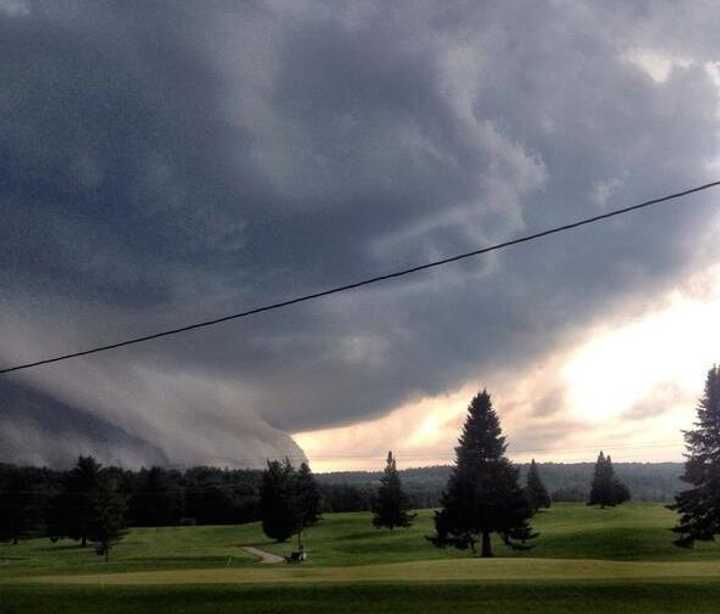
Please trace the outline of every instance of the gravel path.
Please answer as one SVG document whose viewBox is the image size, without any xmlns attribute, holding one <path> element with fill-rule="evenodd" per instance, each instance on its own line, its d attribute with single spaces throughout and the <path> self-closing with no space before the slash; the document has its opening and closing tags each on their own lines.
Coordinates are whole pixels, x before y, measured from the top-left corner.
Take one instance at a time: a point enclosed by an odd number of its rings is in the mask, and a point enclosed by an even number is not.
<svg viewBox="0 0 720 614">
<path fill-rule="evenodd" d="M 272 564 L 284 562 L 284 558 L 280 556 L 273 554 L 251 546 L 247 546 L 242 548 L 243 550 L 258 557 L 261 560 L 259 562 L 263 564 Z"/>
</svg>

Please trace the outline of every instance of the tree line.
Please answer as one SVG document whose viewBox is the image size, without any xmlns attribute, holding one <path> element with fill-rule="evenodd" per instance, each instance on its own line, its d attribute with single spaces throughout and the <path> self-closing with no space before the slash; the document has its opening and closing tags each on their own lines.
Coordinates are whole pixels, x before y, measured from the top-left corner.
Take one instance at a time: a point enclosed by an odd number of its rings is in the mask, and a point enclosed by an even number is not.
<svg viewBox="0 0 720 614">
<path fill-rule="evenodd" d="M 128 524 L 155 526 L 196 523 L 199 519 L 213 524 L 246 522 L 259 519 L 267 536 L 282 542 L 297 534 L 299 549 L 303 549 L 303 532 L 321 519 L 324 493 L 306 462 L 297 469 L 288 461 L 269 461 L 264 473 L 197 467 L 182 473 L 155 467 L 134 472 L 112 467 L 104 468 L 91 457 L 81 457 L 69 472 L 0 464 L 0 539 L 17 543 L 20 538 L 43 533 L 54 541 L 64 538 L 78 540 L 84 547 L 90 540 L 107 560 L 114 543 L 121 539 Z M 492 534 L 497 534 L 508 548 L 526 550 L 538 536 L 530 524 L 533 515 L 552 503 L 534 459 L 528 470 L 524 487 L 520 485 L 518 469 L 506 456 L 507 442 L 489 394 L 484 390 L 473 398 L 455 451 L 456 457 L 434 518 L 435 534 L 426 537 L 436 546 L 475 550 L 479 544 L 481 556 L 492 556 Z M 691 548 L 695 542 L 712 540 L 720 531 L 720 370 L 715 366 L 708 372 L 704 393 L 698 404 L 695 427 L 685 433 L 687 461 L 681 479 L 692 487 L 678 494 L 670 508 L 680 514 L 675 544 Z M 395 457 L 389 452 L 378 489 L 359 498 L 372 509 L 372 525 L 392 530 L 413 524 L 413 502 L 403 488 Z M 591 482 L 588 505 L 615 506 L 630 499 L 630 489 L 615 474 L 611 458 L 600 451 Z M 341 485 L 342 496 L 358 494 Z M 325 489 L 331 497 L 340 493 Z"/>
</svg>

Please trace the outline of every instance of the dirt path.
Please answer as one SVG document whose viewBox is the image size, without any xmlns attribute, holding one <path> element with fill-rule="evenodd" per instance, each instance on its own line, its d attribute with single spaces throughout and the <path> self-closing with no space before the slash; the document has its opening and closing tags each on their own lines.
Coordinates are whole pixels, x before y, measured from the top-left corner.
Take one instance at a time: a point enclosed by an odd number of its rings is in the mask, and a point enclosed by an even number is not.
<svg viewBox="0 0 720 614">
<path fill-rule="evenodd" d="M 247 546 L 242 549 L 253 555 L 258 557 L 260 560 L 259 562 L 263 564 L 272 564 L 284 562 L 283 557 L 273 554 L 251 546 Z"/>
</svg>

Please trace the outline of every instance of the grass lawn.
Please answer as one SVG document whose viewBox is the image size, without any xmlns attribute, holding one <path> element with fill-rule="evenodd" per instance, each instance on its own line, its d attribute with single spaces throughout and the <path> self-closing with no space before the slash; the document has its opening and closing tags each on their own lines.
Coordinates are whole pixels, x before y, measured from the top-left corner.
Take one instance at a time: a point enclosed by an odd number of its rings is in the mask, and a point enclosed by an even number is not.
<svg viewBox="0 0 720 614">
<path fill-rule="evenodd" d="M 272 544 L 262 535 L 259 525 L 134 529 L 115 550 L 108 565 L 89 548 L 83 549 L 70 542 L 52 544 L 47 540 L 31 540 L 16 546 L 0 544 L 0 612 L 188 612 L 335 612 L 342 610 L 365 612 L 500 611 L 708 612 L 717 612 L 720 595 L 720 544 L 702 544 L 694 550 L 682 550 L 671 544 L 674 514 L 658 504 L 631 504 L 604 510 L 573 504 L 560 504 L 534 518 L 534 526 L 541 534 L 531 552 L 513 553 L 496 543 L 496 559 L 476 560 L 467 552 L 435 549 L 424 537 L 432 532 L 432 511 L 422 510 L 414 526 L 409 530 L 379 531 L 371 527 L 369 513 L 327 515 L 322 523 L 308 532 L 307 544 L 310 560 L 300 565 L 261 565 L 241 548 L 249 544 L 281 555 L 293 549 L 291 544 Z"/>
</svg>

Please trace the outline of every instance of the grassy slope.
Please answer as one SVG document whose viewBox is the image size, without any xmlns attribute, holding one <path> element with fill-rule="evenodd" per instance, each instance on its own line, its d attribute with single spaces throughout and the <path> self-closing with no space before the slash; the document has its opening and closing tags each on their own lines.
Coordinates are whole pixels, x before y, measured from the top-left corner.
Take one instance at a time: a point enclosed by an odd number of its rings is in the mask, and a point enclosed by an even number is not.
<svg viewBox="0 0 720 614">
<path fill-rule="evenodd" d="M 674 515 L 659 505 L 636 504 L 605 510 L 567 504 L 537 516 L 534 525 L 542 533 L 532 553 L 516 554 L 497 546 L 497 554 L 510 557 L 488 561 L 473 560 L 467 553 L 434 549 L 423 537 L 432 531 L 432 512 L 422 511 L 413 529 L 391 532 L 373 530 L 367 514 L 341 514 L 329 516 L 308 534 L 309 562 L 300 566 L 259 566 L 239 546 L 254 545 L 282 554 L 292 546 L 269 544 L 256 524 L 236 527 L 194 527 L 134 530 L 114 552 L 114 561 L 107 566 L 89 549 L 37 539 L 17 546 L 0 545 L 0 612 L 82 611 L 87 599 L 106 614 L 136 610 L 138 603 L 154 611 L 230 611 L 242 602 L 248 612 L 303 611 L 323 612 L 336 610 L 411 612 L 442 610 L 441 603 L 452 599 L 454 612 L 470 611 L 492 595 L 492 605 L 510 613 L 544 604 L 548 611 L 596 610 L 601 602 L 605 611 L 638 611 L 683 612 L 691 602 L 693 611 L 716 611 L 720 589 L 714 579 L 720 576 L 720 546 L 709 543 L 689 552 L 671 545 Z M 622 601 L 623 594 L 635 594 L 631 601 Z M 43 583 L 17 584 L 35 578 Z M 112 591 L 98 588 L 113 585 Z"/>
</svg>

